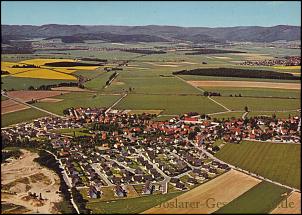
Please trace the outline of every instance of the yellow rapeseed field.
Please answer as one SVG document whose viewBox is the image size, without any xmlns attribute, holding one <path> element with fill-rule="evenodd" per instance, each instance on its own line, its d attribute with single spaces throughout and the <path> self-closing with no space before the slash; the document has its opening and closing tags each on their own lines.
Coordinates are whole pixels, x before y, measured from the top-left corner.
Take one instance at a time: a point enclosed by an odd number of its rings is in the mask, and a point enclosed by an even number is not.
<svg viewBox="0 0 302 215">
<path fill-rule="evenodd" d="M 33 64 L 39 66 L 41 66 L 45 64 L 46 63 L 62 62 L 76 62 L 76 60 L 70 59 L 31 59 L 29 60 L 22 61 L 19 63 L 29 64 Z"/>
<path fill-rule="evenodd" d="M 12 76 L 19 77 L 33 78 L 50 79 L 55 79 L 72 80 L 76 80 L 76 76 L 75 78 L 74 76 L 62 73 L 53 71 L 48 69 L 38 68 L 36 68 L 29 71 L 22 73 L 18 73 Z"/>
<path fill-rule="evenodd" d="M 64 67 L 52 67 L 44 66 L 45 63 L 64 62 L 76 62 L 76 60 L 70 59 L 29 59 L 31 60 L 26 60 L 19 62 L 1 62 L 1 69 L 10 73 L 10 75 L 17 77 L 37 78 L 46 79 L 59 79 L 72 80 L 76 80 L 76 77 L 73 76 L 72 73 L 78 70 L 86 70 L 90 71 L 99 68 L 99 66 L 86 66 Z M 17 65 L 23 65 L 26 64 L 34 64 L 32 65 L 40 66 L 40 68 L 12 68 L 12 66 Z"/>
</svg>

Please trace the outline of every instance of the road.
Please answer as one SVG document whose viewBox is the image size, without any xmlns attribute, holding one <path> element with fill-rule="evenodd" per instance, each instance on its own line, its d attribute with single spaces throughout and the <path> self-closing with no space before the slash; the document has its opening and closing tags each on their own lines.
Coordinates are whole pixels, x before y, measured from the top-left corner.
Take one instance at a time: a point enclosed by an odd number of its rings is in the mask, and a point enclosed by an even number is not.
<svg viewBox="0 0 302 215">
<path fill-rule="evenodd" d="M 30 107 L 46 113 L 50 115 L 55 116 L 61 118 L 66 118 L 66 117 L 59 115 L 56 114 L 51 112 L 35 106 L 27 103 L 19 99 L 9 96 L 2 92 L 2 94 L 1 92 L 2 96 L 6 97 L 14 101 Z"/>
<path fill-rule="evenodd" d="M 105 115 L 107 113 L 115 106 L 123 99 L 129 94 L 126 93 L 120 98 L 111 106 L 105 111 Z"/>
<path fill-rule="evenodd" d="M 100 164 L 96 163 L 92 163 L 94 164 L 91 164 L 91 166 L 101 178 L 105 181 L 108 186 L 115 186 L 114 184 L 109 181 L 106 175 L 102 173 L 99 169 L 100 168 Z"/>
<path fill-rule="evenodd" d="M 222 104 L 213 99 L 209 96 L 208 97 L 209 99 L 217 104 L 225 109 L 229 112 L 231 111 L 231 110 Z"/>
<path fill-rule="evenodd" d="M 150 163 L 153 167 L 154 168 L 164 177 L 164 180 L 160 183 L 162 183 L 163 191 L 164 195 L 166 193 L 168 193 L 168 184 L 171 178 L 172 177 L 167 176 L 162 170 L 157 167 L 157 165 L 152 162 L 146 157 L 143 155 L 141 151 L 136 150 L 139 155 L 141 156 Z"/>
<path fill-rule="evenodd" d="M 70 178 L 69 178 L 62 162 L 60 158 L 59 160 L 56 155 L 51 152 L 47 150 L 44 150 L 55 157 L 54 158 L 58 161 L 59 161 L 60 167 L 64 170 L 62 171 L 63 173 L 63 177 L 65 181 L 65 182 L 69 188 L 72 188 L 72 182 Z M 72 204 L 74 208 L 77 212 L 77 214 L 80 214 L 80 212 L 75 202 L 74 201 L 73 196 L 71 190 L 72 189 L 68 189 L 68 190 L 70 193 L 71 199 L 70 199 Z"/>
</svg>

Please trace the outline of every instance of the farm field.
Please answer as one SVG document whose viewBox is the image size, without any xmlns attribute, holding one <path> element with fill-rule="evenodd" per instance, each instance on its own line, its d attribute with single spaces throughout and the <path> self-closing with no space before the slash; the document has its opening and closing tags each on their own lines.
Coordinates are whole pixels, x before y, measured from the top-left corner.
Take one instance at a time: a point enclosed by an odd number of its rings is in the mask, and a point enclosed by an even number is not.
<svg viewBox="0 0 302 215">
<path fill-rule="evenodd" d="M 173 193 L 163 194 L 146 196 L 135 198 L 123 199 L 114 201 L 106 202 L 98 202 L 100 201 L 92 202 L 88 202 L 87 204 L 87 208 L 92 209 L 93 213 L 104 214 L 120 214 L 129 213 L 131 214 L 140 213 L 163 202 L 167 201 L 183 193 L 184 192 L 177 192 Z"/>
<path fill-rule="evenodd" d="M 249 190 L 223 207 L 216 211 L 215 214 L 231 214 L 229 213 L 236 214 L 253 214 L 258 213 L 267 214 L 275 208 L 282 200 L 287 197 L 283 195 L 289 193 L 289 190 L 285 188 L 279 186 L 268 182 L 262 181 L 262 182 L 253 187 Z"/>
<path fill-rule="evenodd" d="M 265 142 L 260 142 L 244 141 L 239 144 L 226 144 L 219 152 L 215 154 L 216 157 L 226 162 L 262 176 L 278 182 L 295 188 L 300 189 L 301 171 L 300 167 L 301 157 L 301 145 L 291 144 L 280 144 Z"/>
<path fill-rule="evenodd" d="M 178 114 L 195 111 L 201 113 L 212 113 L 217 112 L 224 111 L 224 109 L 213 102 L 206 97 L 202 96 L 188 96 L 166 95 L 167 96 L 161 95 L 146 95 L 130 94 L 120 102 L 115 108 L 120 109 L 125 109 L 129 110 L 136 109 L 156 109 L 165 110 L 160 114 Z"/>
<path fill-rule="evenodd" d="M 157 94 L 201 94 L 200 92 L 193 87 L 189 85 L 174 77 L 170 77 L 138 78 L 119 78 L 119 76 L 116 80 L 112 82 L 111 86 L 106 89 L 105 88 L 105 92 L 121 92 L 123 88 L 124 89 L 129 89 L 129 87 L 133 88 L 132 93 Z"/>
<path fill-rule="evenodd" d="M 289 115 L 294 116 L 300 116 L 301 114 L 300 112 L 296 111 L 271 111 L 267 112 L 257 111 L 252 111 L 248 113 L 247 117 L 262 116 L 267 116 L 271 117 L 274 113 L 278 119 L 279 118 L 284 119 L 289 117 Z"/>
<path fill-rule="evenodd" d="M 237 97 L 215 97 L 215 100 L 220 103 L 232 110 L 243 110 L 246 105 L 250 111 L 283 111 L 296 110 L 300 108 L 300 99 L 290 99 L 268 98 L 257 98 Z"/>
<path fill-rule="evenodd" d="M 266 79 L 250 78 L 246 78 L 228 77 L 224 77 L 206 76 L 188 75 L 179 75 L 179 77 L 180 77 L 187 81 L 239 81 L 260 82 L 264 82 L 283 83 L 300 83 L 300 81 L 298 80 L 290 80 L 272 79 Z M 257 66 L 255 69 L 259 69 Z"/>
<path fill-rule="evenodd" d="M 57 102 L 52 105 L 47 104 L 49 103 L 40 102 L 33 104 L 38 107 L 59 115 L 63 115 L 63 110 L 67 108 L 74 107 L 108 107 L 116 101 L 119 97 L 120 96 L 110 95 L 99 95 L 91 93 L 85 92 L 80 92 L 76 93 L 70 93 L 54 97 L 52 98 L 58 99 L 62 99 L 62 101 Z"/>
<path fill-rule="evenodd" d="M 30 108 L 31 107 L 25 106 L 27 105 L 21 104 L 19 103 L 9 99 L 9 100 L 2 101 L 1 104 L 1 115 L 8 113 L 14 112 Z"/>
<path fill-rule="evenodd" d="M 29 109 L 19 111 L 10 113 L 8 113 L 1 115 L 1 126 L 2 128 L 10 125 L 19 123 L 32 120 L 35 119 L 49 115 L 44 112 L 42 112 L 33 108 L 29 108 Z"/>
<path fill-rule="evenodd" d="M 199 214 L 212 213 L 217 210 L 223 205 L 228 203 L 235 199 L 259 183 L 261 181 L 257 179 L 235 170 L 230 170 L 229 172 L 225 173 L 220 176 L 185 193 L 169 201 L 145 211 L 143 213 L 150 214 L 169 214 L 173 213 L 176 214 L 195 213 Z M 195 206 L 189 206 L 185 207 L 185 202 L 194 203 Z M 225 190 L 226 186 L 228 191 Z M 218 202 L 220 203 L 218 206 Z"/>
<path fill-rule="evenodd" d="M 69 81 L 64 80 L 60 79 L 62 80 L 55 79 L 57 80 L 52 79 L 48 79 L 32 78 L 25 78 L 9 76 L 5 76 L 7 77 L 1 77 L 2 85 L 2 89 L 10 90 L 14 89 L 15 90 L 26 90 L 31 86 L 35 87 L 36 88 L 41 86 L 42 85 L 47 85 L 63 83 L 68 82 L 76 82 L 73 80 L 67 80 Z"/>
<path fill-rule="evenodd" d="M 260 88 L 279 89 L 300 90 L 301 88 L 300 84 L 296 83 L 283 83 L 263 82 L 259 82 L 253 81 L 255 82 L 249 81 L 188 81 L 188 83 L 194 86 L 199 87 L 232 87 L 230 88 L 236 87 L 255 88 Z"/>
<path fill-rule="evenodd" d="M 261 88 L 257 88 L 239 87 L 216 87 L 212 86 L 214 87 L 199 87 L 202 89 L 206 91 L 213 92 L 218 92 L 223 96 L 228 96 L 232 95 L 233 96 L 241 94 L 241 96 L 263 97 L 274 97 L 295 98 L 300 98 L 301 94 L 301 91 L 299 90 L 276 89 Z"/>
<path fill-rule="evenodd" d="M 275 209 L 270 212 L 273 214 L 301 214 L 301 193 L 296 192 L 292 192 L 289 196 L 278 205 Z"/>
</svg>

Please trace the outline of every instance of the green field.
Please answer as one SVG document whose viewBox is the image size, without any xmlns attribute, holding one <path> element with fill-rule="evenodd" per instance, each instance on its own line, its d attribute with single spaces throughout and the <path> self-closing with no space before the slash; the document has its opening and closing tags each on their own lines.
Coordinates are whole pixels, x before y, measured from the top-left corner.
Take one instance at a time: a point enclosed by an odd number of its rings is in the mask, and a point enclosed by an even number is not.
<svg viewBox="0 0 302 215">
<path fill-rule="evenodd" d="M 285 197 L 281 195 L 290 191 L 287 189 L 271 183 L 263 181 L 246 192 L 214 213 L 221 214 L 256 214 L 267 214 L 271 211 L 278 206 L 278 205 Z"/>
<path fill-rule="evenodd" d="M 28 121 L 41 117 L 49 115 L 45 113 L 40 111 L 33 108 L 31 108 L 29 109 L 23 110 L 15 112 L 4 114 L 1 115 L 1 127 L 5 127 L 10 125 L 26 121 Z"/>
<path fill-rule="evenodd" d="M 42 85 L 47 85 L 63 83 L 67 82 L 67 83 L 71 82 L 75 82 L 76 81 L 66 80 L 52 80 L 48 79 L 32 78 L 25 78 L 17 77 L 7 76 L 5 77 L 1 77 L 1 80 L 3 84 L 1 84 L 1 89 L 12 90 L 10 89 L 19 90 L 27 90 L 30 86 L 37 87 L 41 86 Z"/>
<path fill-rule="evenodd" d="M 177 193 L 159 194 L 158 195 L 142 196 L 144 197 L 125 199 L 108 202 L 88 202 L 87 204 L 87 208 L 91 209 L 93 213 L 102 214 L 133 214 L 140 213 L 159 204 L 163 202 L 165 202 L 185 192 L 175 192 Z"/>
<path fill-rule="evenodd" d="M 252 111 L 248 113 L 247 117 L 262 116 L 270 116 L 270 117 L 274 114 L 275 114 L 277 118 L 282 118 L 284 119 L 289 117 L 289 115 L 294 116 L 301 116 L 300 112 L 296 111 L 288 111 L 280 112 L 272 111 L 268 112 L 258 111 Z"/>
<path fill-rule="evenodd" d="M 70 93 L 61 95 L 53 98 L 62 99 L 64 100 L 62 101 L 50 104 L 48 103 L 35 103 L 34 105 L 38 107 L 42 108 L 56 114 L 63 115 L 63 110 L 67 108 L 74 107 L 108 107 L 116 101 L 119 97 L 120 96 L 108 95 L 101 95 L 90 93 L 84 92 L 80 92 L 82 93 Z"/>
<path fill-rule="evenodd" d="M 250 111 L 272 111 L 277 110 L 281 111 L 296 110 L 300 108 L 300 99 L 288 99 L 266 98 L 254 98 L 234 97 L 214 97 L 215 100 L 220 103 L 232 110 L 240 111 L 244 111 L 244 107 L 247 106 Z"/>
<path fill-rule="evenodd" d="M 296 98 L 300 98 L 301 94 L 300 90 L 294 90 L 278 89 L 258 88 L 241 88 L 233 87 L 235 88 L 225 87 L 227 88 L 219 87 L 202 87 L 203 90 L 213 92 L 217 92 L 221 93 L 222 96 L 228 96 L 233 95 L 233 96 L 241 94 L 241 96 L 245 96 L 262 97 L 282 97 L 289 98 L 287 97 Z"/>
<path fill-rule="evenodd" d="M 281 144 L 265 142 L 252 142 L 244 141 L 240 144 L 226 144 L 219 152 L 215 154 L 216 157 L 226 162 L 262 176 L 289 186 L 294 187 L 300 189 L 301 172 L 301 168 L 300 164 L 301 160 L 301 145 L 293 144 Z"/>
<path fill-rule="evenodd" d="M 224 109 L 213 102 L 206 97 L 202 96 L 191 96 L 159 95 L 142 95 L 130 94 L 119 103 L 116 107 L 118 109 L 125 109 L 136 110 L 134 109 L 143 110 L 153 109 L 161 110 L 165 110 L 160 114 L 180 114 L 195 111 L 201 113 L 210 113 L 224 111 Z"/>
</svg>

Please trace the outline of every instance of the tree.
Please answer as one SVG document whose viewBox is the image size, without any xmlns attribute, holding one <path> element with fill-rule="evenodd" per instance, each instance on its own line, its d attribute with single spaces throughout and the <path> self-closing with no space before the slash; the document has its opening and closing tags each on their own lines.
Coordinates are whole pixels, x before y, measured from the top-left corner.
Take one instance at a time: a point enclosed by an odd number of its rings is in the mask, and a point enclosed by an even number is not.
<svg viewBox="0 0 302 215">
<path fill-rule="evenodd" d="M 32 86 L 29 86 L 28 89 L 29 90 L 33 90 L 36 89 Z"/>
<path fill-rule="evenodd" d="M 204 94 L 204 96 L 209 96 L 209 92 L 207 91 L 205 91 Z"/>
<path fill-rule="evenodd" d="M 249 112 L 249 110 L 247 106 L 245 106 L 244 110 L 246 111 L 244 112 Z"/>
</svg>

